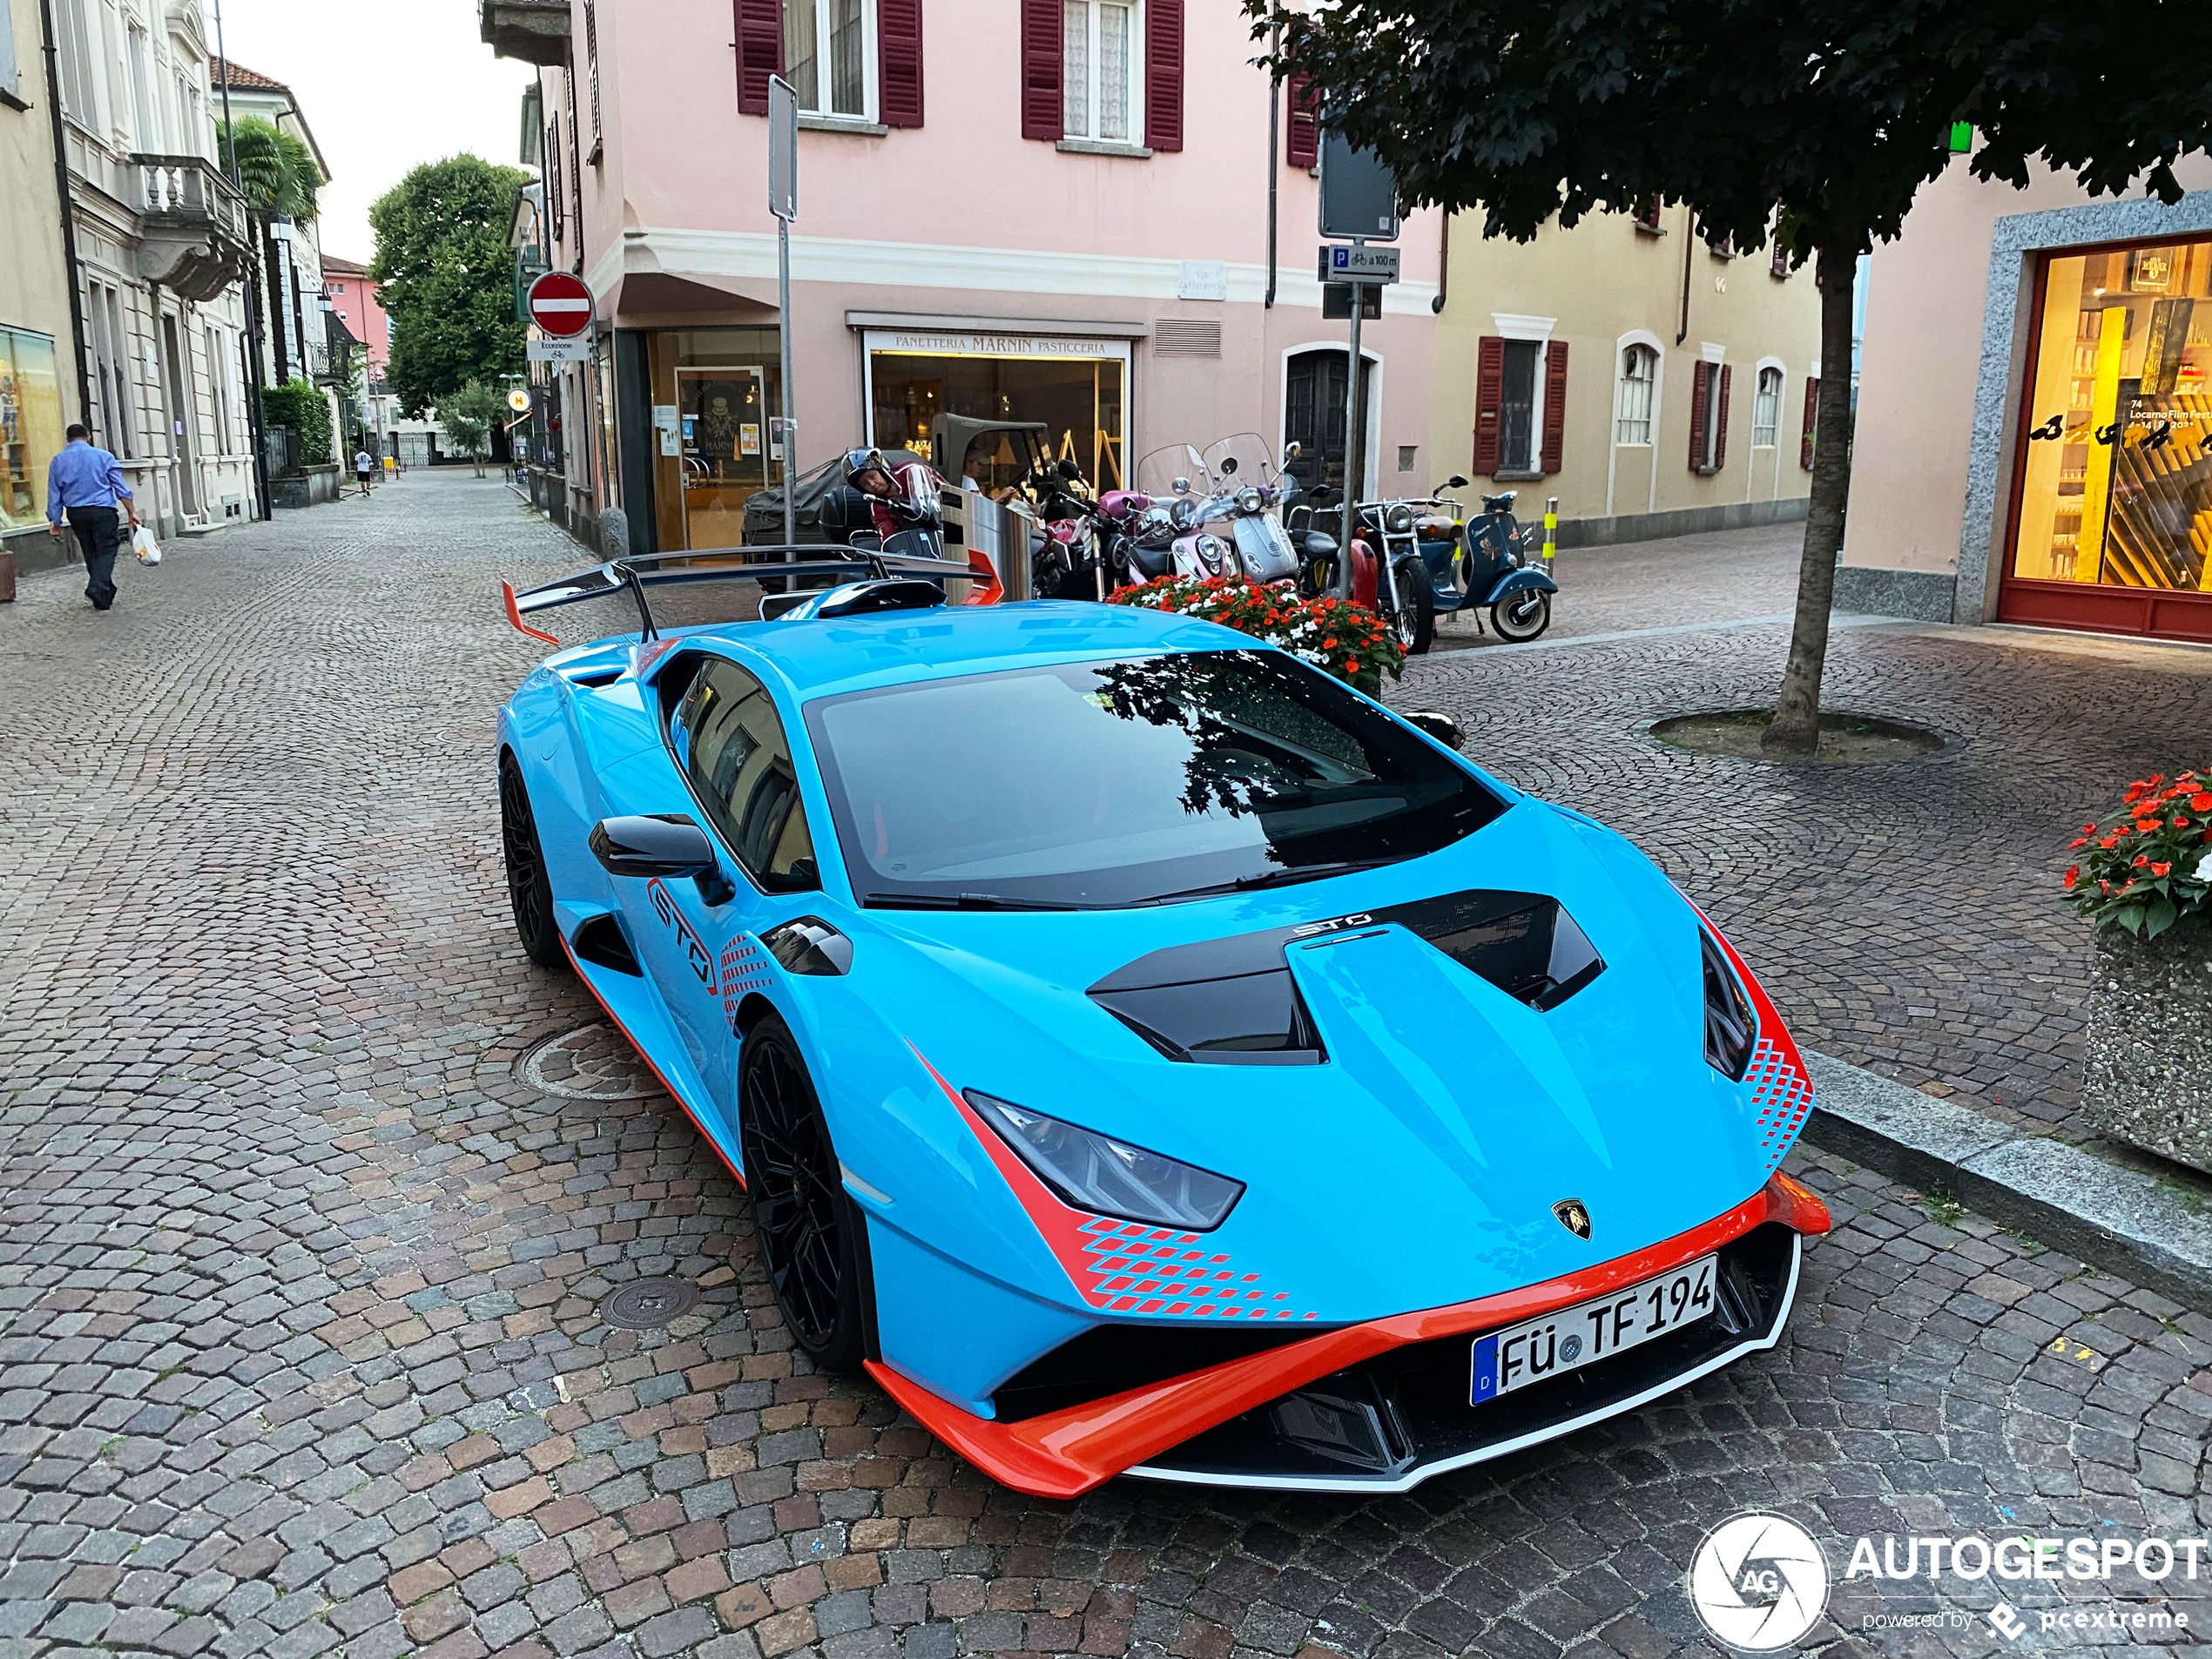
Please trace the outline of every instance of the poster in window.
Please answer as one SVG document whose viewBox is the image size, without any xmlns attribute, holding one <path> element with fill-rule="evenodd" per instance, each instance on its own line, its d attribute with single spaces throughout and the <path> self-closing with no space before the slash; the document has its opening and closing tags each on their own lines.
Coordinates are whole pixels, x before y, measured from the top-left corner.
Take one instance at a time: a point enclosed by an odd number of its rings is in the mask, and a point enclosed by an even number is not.
<svg viewBox="0 0 2212 1659">
<path fill-rule="evenodd" d="M 753 411 L 756 391 L 750 381 L 729 380 L 702 380 L 687 383 L 685 389 L 692 401 L 686 413 L 694 418 L 688 448 L 691 457 L 718 475 L 731 468 L 738 454 L 739 428 L 744 415 Z"/>
<path fill-rule="evenodd" d="M 2128 256 L 2128 287 L 2130 292 L 2164 293 L 2171 289 L 2174 270 L 2174 249 L 2167 246 L 2130 250 Z"/>
<path fill-rule="evenodd" d="M 758 422 L 742 422 L 739 427 L 739 454 L 747 456 L 757 456 L 760 452 L 760 428 Z"/>
</svg>

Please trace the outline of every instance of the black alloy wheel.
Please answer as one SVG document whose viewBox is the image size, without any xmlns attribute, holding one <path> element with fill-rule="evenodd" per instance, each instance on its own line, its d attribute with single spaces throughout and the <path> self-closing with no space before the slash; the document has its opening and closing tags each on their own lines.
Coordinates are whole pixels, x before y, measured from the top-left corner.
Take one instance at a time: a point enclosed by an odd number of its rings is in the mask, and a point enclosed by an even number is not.
<svg viewBox="0 0 2212 1659">
<path fill-rule="evenodd" d="M 840 1168 L 819 1102 L 791 1033 L 779 1016 L 765 1015 L 745 1036 L 740 1055 L 738 1098 L 741 1150 L 759 1246 L 776 1302 L 799 1348 L 826 1370 L 851 1370 L 864 1356 L 862 1216 L 843 1189 Z"/>
<path fill-rule="evenodd" d="M 502 755 L 500 768 L 500 799 L 505 869 L 514 921 L 527 957 L 539 966 L 555 969 L 567 965 L 568 959 L 557 930 L 550 882 L 529 799 L 517 762 L 511 754 Z"/>
<path fill-rule="evenodd" d="M 1491 622 L 1499 637 L 1510 642 L 1524 642 L 1534 639 L 1547 631 L 1550 621 L 1550 594 L 1540 590 L 1525 590 L 1501 599 L 1491 607 Z"/>
<path fill-rule="evenodd" d="M 1433 644 L 1435 620 L 1433 594 L 1426 566 L 1418 561 L 1408 561 L 1397 567 L 1393 573 L 1396 600 L 1394 624 L 1401 647 L 1410 655 L 1427 654 Z"/>
</svg>

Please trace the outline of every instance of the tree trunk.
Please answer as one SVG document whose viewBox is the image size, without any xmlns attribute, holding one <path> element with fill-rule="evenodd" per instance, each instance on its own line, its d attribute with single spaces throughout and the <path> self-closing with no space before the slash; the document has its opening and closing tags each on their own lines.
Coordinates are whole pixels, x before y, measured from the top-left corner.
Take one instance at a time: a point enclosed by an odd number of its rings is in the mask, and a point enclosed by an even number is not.
<svg viewBox="0 0 2212 1659">
<path fill-rule="evenodd" d="M 1816 438 L 1810 501 L 1791 646 L 1774 718 L 1762 738 L 1762 751 L 1772 755 L 1811 756 L 1817 745 L 1821 685 L 1830 629 L 1836 570 L 1843 542 L 1851 462 L 1851 320 L 1858 249 L 1824 246 L 1817 255 L 1822 327 L 1822 374 L 1817 399 Z"/>
</svg>

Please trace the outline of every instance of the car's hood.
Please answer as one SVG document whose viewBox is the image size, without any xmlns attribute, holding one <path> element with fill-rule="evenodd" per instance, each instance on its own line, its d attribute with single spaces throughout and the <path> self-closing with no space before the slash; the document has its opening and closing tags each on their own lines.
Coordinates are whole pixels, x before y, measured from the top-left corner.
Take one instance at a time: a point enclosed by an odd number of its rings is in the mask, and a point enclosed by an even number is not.
<svg viewBox="0 0 2212 1659">
<path fill-rule="evenodd" d="M 1704 1062 L 1698 921 L 1664 876 L 1623 840 L 1571 814 L 1526 800 L 1453 849 L 1404 865 L 1239 898 L 1146 910 L 1041 914 L 864 912 L 852 984 L 954 1089 L 973 1089 L 1240 1179 L 1249 1188 L 1223 1227 L 1192 1244 L 1228 1258 L 1277 1316 L 1345 1321 L 1479 1297 L 1618 1256 L 1705 1221 L 1758 1190 L 1768 1170 L 1747 1093 Z M 1556 898 L 1603 959 L 1604 970 L 1548 1012 L 1511 996 L 1398 922 L 1348 925 L 1269 944 L 1291 973 L 1328 1056 L 1322 1065 L 1177 1063 L 1156 1052 L 1085 995 L 1088 987 L 1161 948 L 1275 931 L 1475 888 L 1508 888 Z M 1170 1312 L 1170 1292 L 1130 1282 L 1128 1313 Z M 1586 1207 L 1594 1225 L 1586 1241 L 1555 1217 L 1553 1204 L 1571 1198 Z"/>
</svg>

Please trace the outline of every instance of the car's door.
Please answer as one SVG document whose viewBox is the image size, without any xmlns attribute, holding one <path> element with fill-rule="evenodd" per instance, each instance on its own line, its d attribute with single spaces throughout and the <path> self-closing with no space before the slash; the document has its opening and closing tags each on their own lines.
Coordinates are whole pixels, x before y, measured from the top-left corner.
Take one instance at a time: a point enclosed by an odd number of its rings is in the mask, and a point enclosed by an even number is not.
<svg viewBox="0 0 2212 1659">
<path fill-rule="evenodd" d="M 737 866 L 732 881 L 677 878 L 646 884 L 648 948 L 658 954 L 655 970 L 698 1070 L 734 1124 L 734 1055 L 730 1021 L 748 991 L 766 987 L 765 954 L 758 941 L 761 930 L 789 917 L 790 895 L 818 887 L 814 849 L 785 728 L 769 692 L 754 675 L 727 658 L 706 655 L 699 659 L 669 718 L 671 750 L 720 849 Z"/>
</svg>

